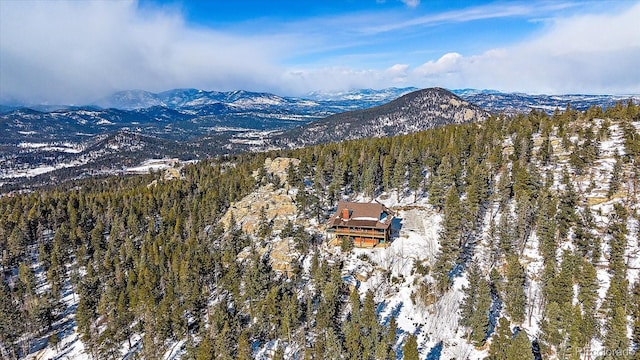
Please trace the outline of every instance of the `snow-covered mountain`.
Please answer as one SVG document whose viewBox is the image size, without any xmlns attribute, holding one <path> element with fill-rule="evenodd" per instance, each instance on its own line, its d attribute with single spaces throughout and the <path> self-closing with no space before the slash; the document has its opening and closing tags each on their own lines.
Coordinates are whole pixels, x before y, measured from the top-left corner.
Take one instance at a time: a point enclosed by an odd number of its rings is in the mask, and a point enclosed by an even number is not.
<svg viewBox="0 0 640 360">
<path fill-rule="evenodd" d="M 178 110 L 217 104 L 227 104 L 239 109 L 262 109 L 272 107 L 305 107 L 311 107 L 319 105 L 311 101 L 287 97 L 283 97 L 268 93 L 262 93 L 240 90 L 227 92 L 209 91 L 194 89 L 174 89 L 159 93 L 152 93 L 138 90 L 117 92 L 106 98 L 100 100 L 93 104 L 105 108 L 113 108 L 131 110 L 160 106 Z"/>
<path fill-rule="evenodd" d="M 494 113 L 505 113 L 509 114 L 520 113 L 527 113 L 533 110 L 540 110 L 550 114 L 557 109 L 561 111 L 565 110 L 569 103 L 573 109 L 582 111 L 586 110 L 593 106 L 598 106 L 604 108 L 613 107 L 618 101 L 625 101 L 630 99 L 637 103 L 640 103 L 640 95 L 600 95 L 578 94 L 551 95 L 539 94 L 513 93 L 506 93 L 493 90 L 461 89 L 451 91 L 464 99 Z"/>
<path fill-rule="evenodd" d="M 431 88 L 411 92 L 386 104 L 366 109 L 347 112 L 330 116 L 324 119 L 307 124 L 286 131 L 274 137 L 276 146 L 297 147 L 329 142 L 336 142 L 355 139 L 373 137 L 385 137 L 412 133 L 450 124 L 457 124 L 481 121 L 488 117 L 489 113 L 477 106 L 464 100 L 452 93 L 442 88 Z"/>
<path fill-rule="evenodd" d="M 419 88 L 413 87 L 400 88 L 392 87 L 390 88 L 382 89 L 378 90 L 374 89 L 358 89 L 346 91 L 328 92 L 317 91 L 308 93 L 305 97 L 313 100 L 322 101 L 341 101 L 348 100 L 371 101 L 378 101 L 387 102 L 414 91 L 419 90 Z"/>
<path fill-rule="evenodd" d="M 119 91 L 106 98 L 100 100 L 93 104 L 105 108 L 111 108 L 129 110 L 141 108 L 145 108 L 165 105 L 158 95 L 144 90 L 128 90 L 126 91 Z"/>
<path fill-rule="evenodd" d="M 172 142 L 178 141 L 192 152 L 190 158 L 253 150 L 262 150 L 270 146 L 291 146 L 372 136 L 386 136 L 417 131 L 465 117 L 462 110 L 452 117 L 442 116 L 437 120 L 432 114 L 427 116 L 399 116 L 388 109 L 394 106 L 387 103 L 417 89 L 409 88 L 366 89 L 329 93 L 316 92 L 300 98 L 243 90 L 224 92 L 193 89 L 175 89 L 158 93 L 136 90 L 118 92 L 89 106 L 47 105 L 20 106 L 13 104 L 0 105 L 0 157 L 4 162 L 4 171 L 18 171 L 56 164 L 68 164 L 70 155 L 66 150 L 61 153 L 54 150 L 64 148 L 58 144 L 70 144 L 76 149 L 88 147 L 98 137 L 123 131 L 136 133 Z M 463 89 L 452 91 L 458 95 L 456 102 L 466 102 L 463 107 L 450 106 L 447 110 L 431 108 L 426 110 L 444 113 L 474 104 L 489 112 L 510 114 L 538 109 L 550 114 L 557 109 L 563 112 L 569 102 L 572 108 L 582 110 L 595 106 L 606 108 L 630 98 L 636 103 L 640 102 L 640 96 L 582 95 L 531 95 L 519 93 L 502 93 L 490 90 Z M 267 141 L 275 135 L 279 138 L 276 145 Z M 314 123 L 296 130 L 288 130 L 309 123 Z M 166 156 L 179 156 L 175 151 Z M 386 109 L 373 108 L 385 104 Z"/>
</svg>

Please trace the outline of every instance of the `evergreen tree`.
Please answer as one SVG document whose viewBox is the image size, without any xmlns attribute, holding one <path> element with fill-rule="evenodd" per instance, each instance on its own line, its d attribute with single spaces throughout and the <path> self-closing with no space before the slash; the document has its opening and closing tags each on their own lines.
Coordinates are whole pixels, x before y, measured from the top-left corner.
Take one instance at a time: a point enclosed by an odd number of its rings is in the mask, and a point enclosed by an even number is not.
<svg viewBox="0 0 640 360">
<path fill-rule="evenodd" d="M 277 347 L 276 345 L 276 349 L 272 358 L 272 360 L 284 360 L 284 351 L 283 347 L 278 345 Z"/>
<path fill-rule="evenodd" d="M 438 174 L 432 174 L 430 179 L 429 196 L 429 203 L 433 206 L 438 210 L 441 211 L 444 205 L 445 195 L 446 194 L 444 181 L 443 177 Z"/>
<path fill-rule="evenodd" d="M 52 345 L 56 351 L 56 352 L 59 351 L 58 347 L 61 341 L 61 340 L 57 332 L 54 332 L 53 334 L 48 337 L 48 343 Z"/>
<path fill-rule="evenodd" d="M 489 349 L 489 359 L 494 360 L 504 360 L 508 359 L 508 351 L 510 347 L 511 342 L 512 334 L 509 323 L 507 319 L 503 317 L 501 317 L 498 322 L 498 324 Z"/>
<path fill-rule="evenodd" d="M 616 162 L 614 165 L 609 182 L 609 186 L 607 195 L 610 199 L 617 193 L 620 188 L 621 183 L 622 169 L 622 158 L 616 154 Z"/>
<path fill-rule="evenodd" d="M 338 359 L 342 357 L 345 352 L 343 348 L 339 338 L 334 329 L 331 327 L 327 329 L 326 336 L 324 358 L 329 359 Z"/>
<path fill-rule="evenodd" d="M 526 278 L 524 269 L 516 256 L 511 256 L 507 258 L 506 273 L 506 283 L 503 290 L 506 309 L 510 316 L 513 322 L 520 324 L 525 321 L 524 315 L 526 299 L 524 291 L 525 280 Z"/>
<path fill-rule="evenodd" d="M 358 359 L 362 358 L 363 350 L 362 341 L 362 332 L 359 324 L 351 319 L 343 324 L 342 331 L 344 334 L 344 345 L 348 359 Z"/>
<path fill-rule="evenodd" d="M 375 352 L 378 342 L 380 342 L 381 332 L 380 324 L 379 324 L 376 313 L 376 305 L 374 299 L 373 293 L 370 289 L 366 294 L 364 299 L 360 325 L 362 336 L 361 341 L 363 349 L 363 359 L 372 358 Z"/>
<path fill-rule="evenodd" d="M 393 170 L 393 186 L 397 191 L 397 200 L 399 200 L 400 196 L 403 191 L 405 185 L 406 177 L 406 161 L 403 155 L 396 159 L 396 161 Z"/>
<path fill-rule="evenodd" d="M 16 343 L 24 330 L 24 324 L 15 302 L 8 286 L 4 281 L 0 280 L 0 346 L 6 350 L 11 358 L 17 358 L 16 349 Z"/>
<path fill-rule="evenodd" d="M 468 327 L 471 340 L 477 346 L 482 346 L 486 339 L 486 335 L 489 328 L 489 312 L 491 304 L 490 285 L 483 277 L 478 266 L 475 264 L 469 268 L 468 275 L 469 286 L 464 289 L 465 293 L 465 299 L 461 306 L 461 321 L 463 325 Z"/>
<path fill-rule="evenodd" d="M 604 339 L 604 345 L 607 350 L 607 356 L 604 358 L 611 359 L 627 359 L 628 357 L 629 341 L 627 337 L 627 322 L 625 309 L 621 306 L 618 306 L 609 311 L 606 327 L 606 331 Z"/>
<path fill-rule="evenodd" d="M 572 359 L 579 359 L 581 350 L 587 343 L 587 338 L 583 332 L 582 332 L 585 327 L 585 322 L 583 318 L 582 313 L 579 306 L 575 305 L 572 312 L 571 316 L 568 317 L 567 321 L 569 324 L 568 331 L 569 341 L 568 350 L 569 354 Z"/>
<path fill-rule="evenodd" d="M 238 342 L 237 359 L 240 360 L 248 360 L 252 359 L 252 351 L 251 344 L 249 338 L 249 333 L 248 329 L 244 329 L 240 334 L 238 338 Z"/>
<path fill-rule="evenodd" d="M 562 358 L 567 354 L 565 352 L 566 348 L 567 332 L 564 327 L 566 320 L 561 307 L 555 302 L 551 302 L 546 306 L 541 326 L 543 346 L 543 352 L 548 356 L 552 356 L 555 354 L 557 357 Z"/>
<path fill-rule="evenodd" d="M 450 273 L 457 261 L 461 243 L 462 220 L 461 209 L 458 192 L 456 187 L 452 186 L 447 193 L 444 210 L 443 228 L 440 234 L 440 253 L 433 269 L 436 280 L 436 290 L 441 293 L 448 289 L 451 281 L 450 277 Z"/>
<path fill-rule="evenodd" d="M 392 189 L 393 183 L 393 164 L 392 157 L 389 155 L 383 157 L 382 172 L 382 184 L 384 191 L 388 191 Z"/>
<path fill-rule="evenodd" d="M 632 340 L 637 350 L 640 345 L 640 281 L 636 281 L 636 283 L 632 291 L 632 298 L 630 302 L 631 307 L 632 329 Z"/>
<path fill-rule="evenodd" d="M 406 360 L 418 360 L 419 358 L 418 346 L 417 341 L 417 337 L 414 335 L 409 335 L 403 347 L 403 359 Z"/>
<path fill-rule="evenodd" d="M 584 337 L 586 343 L 597 334 L 598 324 L 596 317 L 597 303 L 599 284 L 597 278 L 596 270 L 592 263 L 586 260 L 583 260 L 579 282 L 578 300 L 582 305 L 582 323 L 580 328 L 580 332 Z"/>
<path fill-rule="evenodd" d="M 196 349 L 195 354 L 195 360 L 211 360 L 215 359 L 215 354 L 213 346 L 211 339 L 207 336 L 205 336 Z"/>
<path fill-rule="evenodd" d="M 417 199 L 418 190 L 421 189 L 424 178 L 422 172 L 422 168 L 419 162 L 416 160 L 411 163 L 409 167 L 409 180 L 408 182 L 409 188 L 414 194 L 414 203 Z"/>
<path fill-rule="evenodd" d="M 510 344 L 506 352 L 506 359 L 511 360 L 534 360 L 531 343 L 526 334 L 523 330 L 519 330 L 517 334 L 514 339 L 510 341 Z"/>
</svg>

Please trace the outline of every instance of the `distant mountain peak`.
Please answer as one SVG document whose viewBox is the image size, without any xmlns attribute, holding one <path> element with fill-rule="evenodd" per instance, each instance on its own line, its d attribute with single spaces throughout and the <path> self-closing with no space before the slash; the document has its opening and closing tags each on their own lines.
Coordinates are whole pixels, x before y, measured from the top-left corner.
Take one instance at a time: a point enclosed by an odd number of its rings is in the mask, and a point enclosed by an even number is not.
<svg viewBox="0 0 640 360">
<path fill-rule="evenodd" d="M 94 103 L 94 104 L 103 108 L 114 108 L 126 110 L 132 110 L 141 108 L 145 108 L 164 105 L 161 99 L 159 99 L 158 95 L 144 90 L 125 90 L 123 91 L 119 91 Z"/>
<path fill-rule="evenodd" d="M 365 100 L 383 100 L 390 101 L 410 92 L 418 90 L 418 88 L 412 87 L 406 87 L 402 88 L 394 87 L 382 89 L 373 89 L 369 88 L 363 89 L 356 89 L 341 91 L 316 91 L 308 93 L 303 97 L 317 101 L 342 100 L 352 100 L 356 99 Z"/>
<path fill-rule="evenodd" d="M 323 143 L 371 137 L 384 137 L 411 133 L 449 124 L 457 124 L 484 120 L 489 116 L 488 112 L 462 99 L 446 89 L 436 87 L 414 91 L 404 95 L 397 99 L 383 105 L 333 115 L 321 120 L 310 123 L 284 132 L 274 139 L 274 145 L 284 147 L 298 147 Z"/>
</svg>

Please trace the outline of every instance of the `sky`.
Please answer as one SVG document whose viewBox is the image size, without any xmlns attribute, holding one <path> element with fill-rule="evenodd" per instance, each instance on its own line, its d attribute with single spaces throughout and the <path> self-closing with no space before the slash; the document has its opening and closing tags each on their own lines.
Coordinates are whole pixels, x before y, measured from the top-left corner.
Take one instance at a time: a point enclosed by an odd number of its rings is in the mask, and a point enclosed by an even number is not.
<svg viewBox="0 0 640 360">
<path fill-rule="evenodd" d="M 177 88 L 226 91 L 235 90 L 262 91 L 289 96 L 303 96 L 313 91 L 336 92 L 363 88 L 418 87 L 470 88 L 541 94 L 640 94 L 640 1 L 589 1 L 564 0 L 544 1 L 378 0 L 281 0 L 176 1 L 172 0 L 105 1 L 0 0 L 0 103 L 87 104 L 117 91 L 135 89 L 156 92 Z"/>
</svg>

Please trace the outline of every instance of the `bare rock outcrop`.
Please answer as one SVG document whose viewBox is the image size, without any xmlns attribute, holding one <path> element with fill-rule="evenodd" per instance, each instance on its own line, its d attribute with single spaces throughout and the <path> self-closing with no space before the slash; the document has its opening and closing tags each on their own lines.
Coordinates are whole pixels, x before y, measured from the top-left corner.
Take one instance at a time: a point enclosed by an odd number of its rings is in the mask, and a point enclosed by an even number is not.
<svg viewBox="0 0 640 360">
<path fill-rule="evenodd" d="M 296 167 L 301 160 L 289 158 L 277 158 L 272 160 L 268 158 L 265 162 L 265 170 L 268 175 L 276 175 L 282 182 L 282 187 L 276 188 L 271 182 L 263 185 L 239 201 L 232 204 L 221 220 L 224 227 L 228 228 L 232 215 L 236 224 L 239 224 L 244 232 L 250 234 L 256 234 L 259 229 L 263 210 L 267 220 L 271 223 L 274 231 L 282 230 L 289 219 L 295 218 L 297 211 L 295 203 L 295 193 L 290 191 L 290 187 L 287 181 L 287 170 L 292 163 Z M 258 171 L 253 175 L 258 177 Z"/>
</svg>

